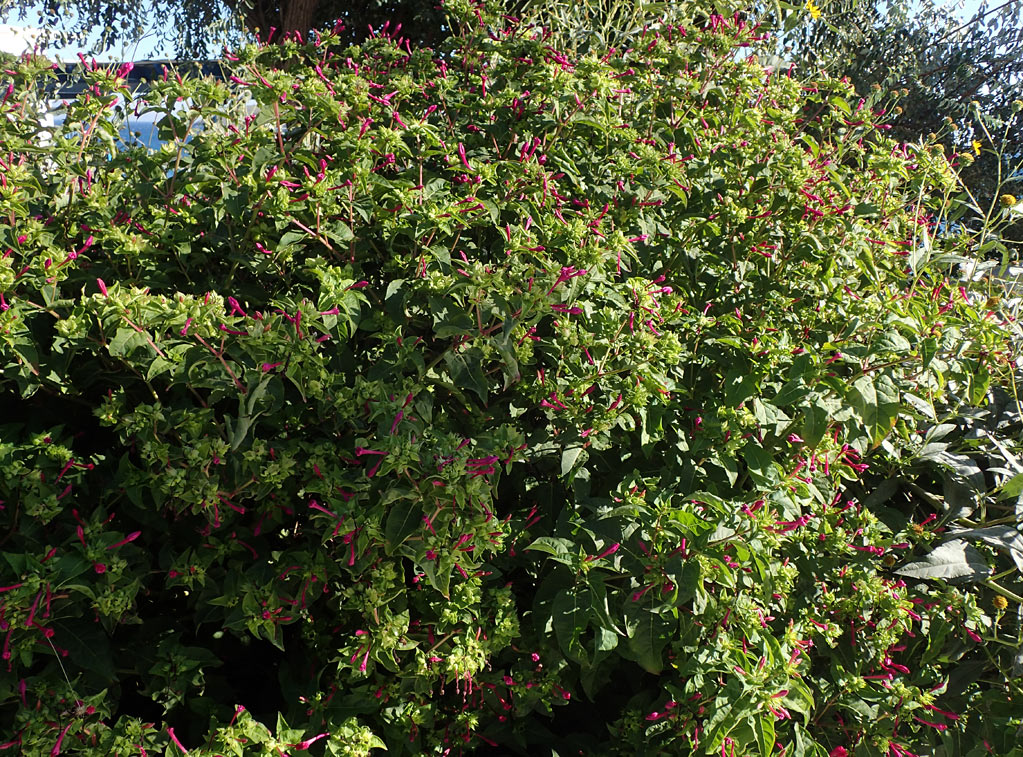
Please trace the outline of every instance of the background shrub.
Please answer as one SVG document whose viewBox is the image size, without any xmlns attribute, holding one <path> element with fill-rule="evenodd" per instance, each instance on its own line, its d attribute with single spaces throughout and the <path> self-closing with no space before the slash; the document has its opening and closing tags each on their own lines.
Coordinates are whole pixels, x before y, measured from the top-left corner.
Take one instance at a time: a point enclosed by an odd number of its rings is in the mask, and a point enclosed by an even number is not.
<svg viewBox="0 0 1023 757">
<path fill-rule="evenodd" d="M 877 481 L 903 471 L 942 435 L 942 415 L 961 401 L 984 406 L 993 377 L 1009 375 L 1011 345 L 1000 304 L 948 276 L 968 236 L 938 236 L 956 177 L 940 148 L 891 142 L 876 105 L 839 80 L 806 81 L 763 67 L 755 54 L 767 35 L 736 16 L 643 30 L 627 47 L 566 58 L 536 29 L 459 2 L 449 12 L 462 31 L 438 51 L 414 49 L 386 36 L 343 50 L 328 36 L 238 52 L 229 83 L 163 77 L 136 105 L 124 106 L 123 71 L 95 68 L 60 128 L 41 127 L 40 85 L 50 64 L 34 58 L 5 64 L 2 183 L 0 509 L 2 646 L 0 728 L 24 754 L 325 754 L 527 753 L 905 754 L 987 741 L 995 753 L 1012 754 L 1018 689 L 998 648 L 998 623 L 1018 610 L 1018 573 L 989 574 L 1016 553 L 969 533 L 947 541 L 943 530 L 969 516 L 949 489 L 943 499 L 903 496 L 873 501 Z M 126 106 L 160 114 L 160 149 L 118 144 L 118 119 Z M 959 493 L 986 502 L 990 485 L 1018 495 L 1013 476 L 978 470 Z"/>
</svg>

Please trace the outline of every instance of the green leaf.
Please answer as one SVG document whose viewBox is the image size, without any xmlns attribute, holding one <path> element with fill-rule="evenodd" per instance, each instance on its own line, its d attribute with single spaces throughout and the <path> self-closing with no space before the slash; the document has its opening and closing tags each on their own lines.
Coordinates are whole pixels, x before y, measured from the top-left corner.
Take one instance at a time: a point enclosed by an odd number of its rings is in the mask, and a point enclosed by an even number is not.
<svg viewBox="0 0 1023 757">
<path fill-rule="evenodd" d="M 776 740 L 773 716 L 768 713 L 754 717 L 752 723 L 761 757 L 771 757 L 775 752 L 775 746 Z"/>
<path fill-rule="evenodd" d="M 800 435 L 807 446 L 812 449 L 819 444 L 827 430 L 830 419 L 828 410 L 815 401 L 805 409 L 803 422 Z"/>
<path fill-rule="evenodd" d="M 777 395 L 769 401 L 777 407 L 785 407 L 792 404 L 805 397 L 809 394 L 810 390 L 801 377 L 790 381 L 783 385 Z"/>
<path fill-rule="evenodd" d="M 946 579 L 967 579 L 971 581 L 979 581 L 990 577 L 990 569 L 984 558 L 977 550 L 962 539 L 956 539 L 940 545 L 922 560 L 910 563 L 895 572 L 912 578 L 927 579 L 939 578 Z"/>
<path fill-rule="evenodd" d="M 394 554 L 395 549 L 422 526 L 423 509 L 419 501 L 402 497 L 390 506 L 385 523 L 384 531 L 385 551 L 389 554 Z"/>
<path fill-rule="evenodd" d="M 1003 499 L 1016 499 L 1023 491 L 1023 473 L 1018 473 L 1003 484 L 1000 490 Z"/>
<path fill-rule="evenodd" d="M 109 353 L 112 357 L 121 357 L 130 354 L 136 348 L 147 344 L 147 334 L 127 328 L 121 328 L 116 331 L 115 335 L 107 345 Z"/>
<path fill-rule="evenodd" d="M 1014 562 L 1018 570 L 1023 571 L 1023 534 L 1016 527 L 1008 525 L 997 525 L 980 528 L 951 531 L 949 535 L 959 539 L 977 539 L 1007 553 Z"/>
<path fill-rule="evenodd" d="M 588 456 L 585 449 L 581 446 L 574 446 L 564 450 L 561 457 L 561 477 L 570 479 L 572 474 L 585 462 Z"/>
<path fill-rule="evenodd" d="M 748 467 L 751 476 L 757 485 L 765 487 L 771 486 L 778 482 L 780 478 L 774 459 L 770 452 L 755 442 L 750 442 L 742 449 L 742 455 Z"/>
<path fill-rule="evenodd" d="M 674 624 L 660 615 L 645 609 L 631 610 L 628 627 L 628 646 L 638 662 L 648 673 L 659 674 L 663 668 L 663 650 L 669 639 L 669 632 Z"/>
<path fill-rule="evenodd" d="M 446 598 L 448 598 L 451 575 L 454 565 L 454 559 L 449 553 L 442 553 L 437 559 L 432 560 L 424 556 L 418 564 L 425 573 L 430 584 Z"/>
<path fill-rule="evenodd" d="M 569 554 L 573 544 L 570 540 L 556 537 L 539 537 L 524 549 L 529 550 L 541 551 L 553 555 L 564 555 Z"/>
<path fill-rule="evenodd" d="M 573 587 L 561 591 L 555 596 L 552 609 L 552 623 L 560 648 L 567 658 L 580 662 L 586 662 L 586 653 L 580 642 L 580 637 L 589 625 L 590 603 L 584 594 Z"/>
<path fill-rule="evenodd" d="M 457 354 L 449 350 L 443 357 L 454 385 L 474 391 L 485 405 L 488 398 L 488 384 L 481 365 L 481 351 L 476 347 Z"/>
<path fill-rule="evenodd" d="M 890 432 L 896 422 L 900 408 L 899 391 L 892 380 L 886 375 L 876 376 L 869 374 L 860 377 L 853 383 L 850 400 L 858 415 L 871 441 L 876 444 Z"/>
</svg>

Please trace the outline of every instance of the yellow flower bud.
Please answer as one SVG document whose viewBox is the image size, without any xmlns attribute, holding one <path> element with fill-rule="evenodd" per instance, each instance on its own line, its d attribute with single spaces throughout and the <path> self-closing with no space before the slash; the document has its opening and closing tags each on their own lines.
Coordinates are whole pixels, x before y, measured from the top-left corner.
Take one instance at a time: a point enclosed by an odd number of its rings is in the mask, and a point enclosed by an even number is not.
<svg viewBox="0 0 1023 757">
<path fill-rule="evenodd" d="M 1006 609 L 1008 605 L 1007 599 L 1001 595 L 997 595 L 992 599 L 992 604 L 995 608 L 997 610 L 1001 611 Z"/>
<path fill-rule="evenodd" d="M 1004 194 L 999 197 L 999 202 L 1003 207 L 1008 208 L 1016 205 L 1017 201 L 1016 197 L 1010 194 Z"/>
</svg>

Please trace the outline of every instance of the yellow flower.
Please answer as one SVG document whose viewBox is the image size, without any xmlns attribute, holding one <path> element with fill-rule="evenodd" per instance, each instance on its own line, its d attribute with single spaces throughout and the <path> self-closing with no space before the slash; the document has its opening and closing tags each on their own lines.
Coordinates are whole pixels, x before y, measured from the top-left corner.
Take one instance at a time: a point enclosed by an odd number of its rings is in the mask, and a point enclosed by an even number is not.
<svg viewBox="0 0 1023 757">
<path fill-rule="evenodd" d="M 978 157 L 980 155 L 982 144 L 979 140 L 972 140 L 972 146 L 975 153 Z"/>
<path fill-rule="evenodd" d="M 996 595 L 992 601 L 993 606 L 998 610 L 1001 611 L 1006 609 L 1008 605 L 1006 598 L 1000 595 Z"/>
<path fill-rule="evenodd" d="M 813 0 L 807 0 L 806 7 L 807 10 L 810 14 L 812 19 L 815 20 L 819 19 L 821 16 L 821 12 L 819 7 L 814 4 Z"/>
<path fill-rule="evenodd" d="M 1004 194 L 1000 196 L 999 201 L 1002 206 L 1006 208 L 1010 208 L 1016 204 L 1016 199 L 1014 195 L 1008 194 Z"/>
</svg>

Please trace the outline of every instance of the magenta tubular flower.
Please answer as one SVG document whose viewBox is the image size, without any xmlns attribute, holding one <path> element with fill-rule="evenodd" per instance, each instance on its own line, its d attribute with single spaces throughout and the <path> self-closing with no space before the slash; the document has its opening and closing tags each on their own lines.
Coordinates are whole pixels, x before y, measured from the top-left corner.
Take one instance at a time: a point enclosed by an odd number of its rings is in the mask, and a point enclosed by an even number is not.
<svg viewBox="0 0 1023 757">
<path fill-rule="evenodd" d="M 292 747 L 299 750 L 306 750 L 314 743 L 330 735 L 327 733 L 322 733 L 311 738 L 295 744 L 291 744 Z"/>
<path fill-rule="evenodd" d="M 175 735 L 173 727 L 168 727 L 167 732 L 173 744 L 179 748 L 181 752 L 187 756 L 189 753 L 188 749 L 185 747 Z"/>
<path fill-rule="evenodd" d="M 56 757 L 60 754 L 63 740 L 74 721 L 70 721 L 63 729 L 60 733 L 57 740 L 50 753 L 50 757 Z"/>
<path fill-rule="evenodd" d="M 133 541 L 141 535 L 141 531 L 135 531 L 130 534 L 125 538 L 120 541 L 113 544 L 107 547 L 106 549 L 109 550 L 117 548 Z"/>
<path fill-rule="evenodd" d="M 244 317 L 247 317 L 247 315 L 238 302 L 235 298 L 228 296 L 228 302 L 231 308 L 229 316 L 233 316 L 236 312 Z"/>
<path fill-rule="evenodd" d="M 460 142 L 458 145 L 458 152 L 460 159 L 462 163 L 468 171 L 472 171 L 472 168 L 467 159 L 464 145 Z"/>
<path fill-rule="evenodd" d="M 573 307 L 563 304 L 555 304 L 550 306 L 552 310 L 564 314 L 582 314 L 582 309 L 578 307 Z"/>
<path fill-rule="evenodd" d="M 379 451 L 361 447 L 356 447 L 355 453 L 357 457 L 368 454 L 375 455 L 387 455 L 388 453 L 384 451 Z"/>
<path fill-rule="evenodd" d="M 598 555 L 594 556 L 588 556 L 585 561 L 593 561 L 597 560 L 602 559 L 613 554 L 618 551 L 620 547 L 620 543 L 615 543 Z"/>
</svg>

